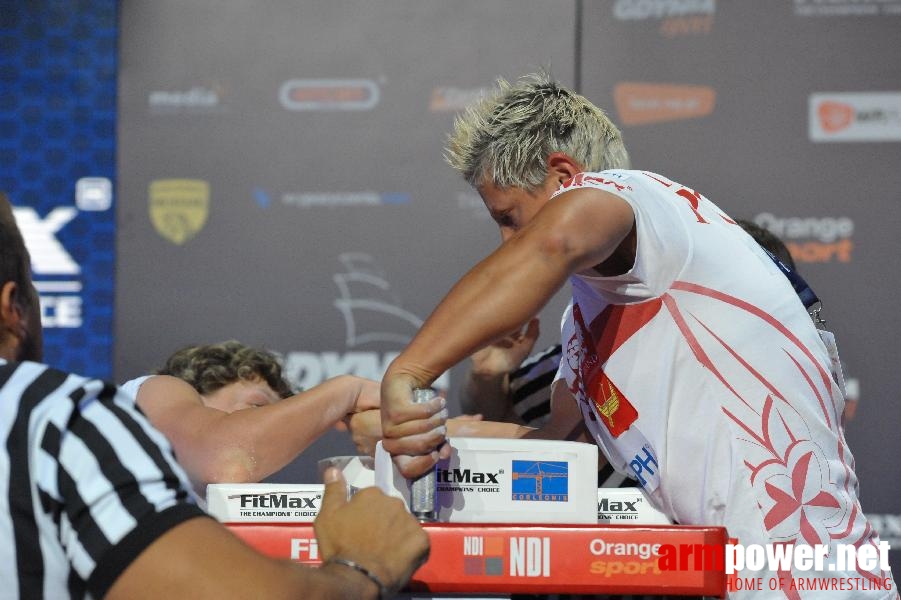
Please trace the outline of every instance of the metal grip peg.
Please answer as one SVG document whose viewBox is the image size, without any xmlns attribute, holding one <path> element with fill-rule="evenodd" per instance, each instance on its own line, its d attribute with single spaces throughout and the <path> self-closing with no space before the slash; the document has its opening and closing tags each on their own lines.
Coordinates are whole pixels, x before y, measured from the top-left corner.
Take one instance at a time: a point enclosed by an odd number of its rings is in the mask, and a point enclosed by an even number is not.
<svg viewBox="0 0 901 600">
<path fill-rule="evenodd" d="M 421 522 L 434 522 L 438 519 L 436 498 L 437 490 L 436 466 L 430 471 L 425 473 L 411 482 L 410 509 L 411 514 Z M 428 402 L 436 396 L 435 390 L 431 388 L 414 388 L 413 393 L 413 402 L 418 404 Z"/>
</svg>

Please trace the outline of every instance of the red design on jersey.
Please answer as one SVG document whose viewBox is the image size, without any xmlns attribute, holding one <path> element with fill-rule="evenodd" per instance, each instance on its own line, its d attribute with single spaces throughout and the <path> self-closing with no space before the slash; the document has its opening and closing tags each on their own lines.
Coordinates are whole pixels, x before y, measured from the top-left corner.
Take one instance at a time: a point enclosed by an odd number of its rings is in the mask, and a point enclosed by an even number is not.
<svg viewBox="0 0 901 600">
<path fill-rule="evenodd" d="M 591 398 L 603 423 L 615 438 L 625 432 L 638 417 L 637 411 L 601 369 L 598 375 L 594 380 L 588 380 L 587 391 Z"/>
<path fill-rule="evenodd" d="M 581 172 L 563 182 L 559 189 L 557 193 L 567 190 L 573 187 L 581 186 L 583 182 L 584 178 L 584 173 Z"/>
<path fill-rule="evenodd" d="M 831 375 L 818 363 L 810 350 L 789 330 L 780 322 L 757 307 L 747 302 L 710 288 L 690 283 L 677 281 L 672 284 L 671 289 L 703 295 L 727 303 L 752 314 L 763 320 L 787 338 L 795 347 L 801 351 L 816 369 L 825 389 L 831 388 Z M 832 422 L 823 398 L 814 387 L 814 392 L 818 400 L 828 427 L 832 427 Z M 696 341 L 692 345 L 692 339 L 687 339 L 694 350 L 700 347 Z M 708 361 L 700 360 L 709 368 L 713 366 Z M 679 327 L 685 332 L 687 328 Z M 674 300 L 671 308 L 675 307 Z M 717 376 L 725 382 L 721 376 Z M 777 394 L 783 400 L 782 396 Z"/>
<path fill-rule="evenodd" d="M 741 402 L 760 417 L 743 420 L 723 405 L 720 410 L 749 437 L 743 441 L 766 452 L 767 458 L 744 462 L 750 473 L 751 487 L 767 471 L 758 502 L 764 517 L 764 527 L 773 538 L 788 543 L 828 544 L 832 540 L 848 540 L 854 529 L 863 525 L 865 529 L 853 545 L 875 544 L 875 531 L 864 519 L 854 492 L 855 479 L 848 466 L 839 431 L 837 454 L 841 462 L 842 476 L 830 468 L 822 447 L 809 437 L 809 433 L 789 427 L 790 418 L 798 416 L 792 404 L 763 373 L 759 372 L 734 348 L 729 345 L 695 315 L 690 315 L 706 332 L 744 368 L 765 387 L 768 393 L 760 410 L 754 410 L 750 403 L 737 392 L 716 366 L 689 327 L 687 319 L 672 296 L 665 294 L 663 302 L 696 358 Z M 816 382 L 818 377 L 826 391 L 832 388 L 831 378 L 809 349 L 784 325 L 752 304 L 710 288 L 684 282 L 675 282 L 670 289 L 703 295 L 728 304 L 755 316 L 782 334 L 790 346 L 782 350 L 818 402 L 827 426 L 833 428 L 834 414 L 827 409 L 823 395 Z M 858 567 L 856 571 L 864 577 L 875 581 L 886 576 L 880 567 L 868 572 Z"/>
<path fill-rule="evenodd" d="M 610 315 L 616 315 L 612 329 L 618 329 L 622 322 L 632 326 L 622 328 L 626 335 L 618 336 L 616 330 L 605 339 L 606 331 L 602 333 L 601 340 L 605 345 L 594 342 L 595 338 L 585 323 L 578 304 L 573 304 L 573 319 L 581 340 L 580 374 L 583 385 L 584 395 L 593 402 L 600 419 L 614 438 L 618 437 L 630 427 L 638 418 L 638 412 L 621 391 L 604 372 L 602 365 L 614 350 L 643 325 L 649 318 L 636 325 L 634 319 L 624 318 L 633 312 L 622 306 L 610 306 L 594 320 L 593 325 L 600 319 L 608 323 Z M 603 318 L 606 313 L 608 318 Z"/>
<path fill-rule="evenodd" d="M 608 305 L 591 323 L 589 329 L 592 339 L 597 340 L 595 347 L 597 356 L 601 363 L 605 363 L 619 347 L 651 320 L 659 311 L 662 305 L 662 299 L 658 298 L 643 303 L 626 305 Z"/>
<path fill-rule="evenodd" d="M 686 199 L 698 222 L 706 224 L 708 223 L 702 216 L 698 210 L 701 199 L 701 195 L 696 191 L 686 188 L 682 188 L 676 191 L 676 194 Z"/>
<path fill-rule="evenodd" d="M 808 544 L 819 544 L 828 538 L 828 533 L 816 531 L 821 528 L 823 522 L 841 508 L 839 501 L 825 489 L 822 476 L 823 466 L 813 452 L 806 452 L 794 465 L 789 476 L 773 477 L 764 484 L 767 494 L 776 502 L 765 515 L 764 522 L 768 530 L 772 530 L 784 523 L 794 521 L 792 529 L 797 528 L 801 535 Z M 811 520 L 812 513 L 819 513 Z"/>
<path fill-rule="evenodd" d="M 702 197 L 698 192 L 684 187 L 676 191 L 675 193 L 688 201 L 689 205 L 695 216 L 698 223 L 706 224 L 710 223 L 700 214 L 699 210 Z M 730 224 L 737 225 L 735 221 L 722 212 L 714 211 L 722 220 Z"/>
<path fill-rule="evenodd" d="M 700 213 L 699 209 L 701 201 L 703 198 L 697 191 L 685 187 L 681 187 L 674 193 L 688 201 L 690 207 L 697 220 L 698 223 L 705 224 L 709 223 Z M 642 172 L 643 174 L 668 188 L 672 187 L 673 182 L 667 182 L 655 175 L 647 172 Z M 719 217 L 729 224 L 738 225 L 735 221 L 720 211 L 715 211 Z"/>
<path fill-rule="evenodd" d="M 580 173 L 565 181 L 555 193 L 554 196 L 562 192 L 575 187 L 583 187 L 587 185 L 591 187 L 610 186 L 619 191 L 627 190 L 632 192 L 632 187 L 628 185 L 619 183 L 608 178 L 584 173 Z"/>
<path fill-rule="evenodd" d="M 653 179 L 668 188 L 674 184 L 672 182 L 666 181 L 655 175 L 651 173 L 642 171 L 643 174 L 652 179 Z"/>
</svg>

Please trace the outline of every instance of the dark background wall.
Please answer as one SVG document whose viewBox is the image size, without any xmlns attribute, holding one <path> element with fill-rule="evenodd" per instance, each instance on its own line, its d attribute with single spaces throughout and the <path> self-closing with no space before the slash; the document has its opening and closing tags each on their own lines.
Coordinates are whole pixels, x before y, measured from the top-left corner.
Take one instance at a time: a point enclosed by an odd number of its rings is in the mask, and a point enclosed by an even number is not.
<svg viewBox="0 0 901 600">
<path fill-rule="evenodd" d="M 309 2 L 228 0 L 63 3 L 0 1 L 0 187 L 45 222 L 54 207 L 75 209 L 56 235 L 81 271 L 43 277 L 82 284 L 84 324 L 50 329 L 52 363 L 122 381 L 155 368 L 177 346 L 235 338 L 281 352 L 293 383 L 305 387 L 345 372 L 376 378 L 455 280 L 497 244 L 497 234 L 477 195 L 443 163 L 441 147 L 456 112 L 501 76 L 509 78 L 544 67 L 606 109 L 623 130 L 635 167 L 657 171 L 700 190 L 734 217 L 747 217 L 773 230 L 790 245 L 801 271 L 824 301 L 826 318 L 837 334 L 852 394 L 860 398 L 860 410 L 846 430 L 862 483 L 864 505 L 891 544 L 901 545 L 901 467 L 892 457 L 901 451 L 897 359 L 901 346 L 895 296 L 901 288 L 897 227 L 901 219 L 901 0 L 596 0 L 410 0 Z M 309 481 L 321 456 L 353 451 L 345 436 L 330 433 L 273 481 Z M 86 210 L 75 205 L 74 184 L 81 177 L 111 177 L 116 176 L 114 209 Z M 542 344 L 553 342 L 564 292 L 544 310 Z M 442 378 L 453 408 L 464 364 Z M 112 96 L 118 91 L 115 172 Z M 109 339 L 115 278 L 115 353 Z"/>
<path fill-rule="evenodd" d="M 498 235 L 477 194 L 442 161 L 443 140 L 457 111 L 500 76 L 511 77 L 546 66 L 565 82 L 573 84 L 575 3 L 568 1 L 534 3 L 520 11 L 516 2 L 392 0 L 377 3 L 348 0 L 325 3 L 268 2 L 264 12 L 255 3 L 216 1 L 131 3 L 123 6 L 120 56 L 117 314 L 115 371 L 120 380 L 145 372 L 182 344 L 233 338 L 281 351 L 294 384 L 307 388 L 344 371 L 376 379 L 456 279 L 499 243 Z M 315 460 L 324 455 L 354 452 L 345 434 L 328 434 L 279 478 L 315 478 Z M 563 294 L 544 319 L 547 341 L 554 338 L 563 304 Z M 457 379 L 456 371 L 441 381 L 446 386 Z M 153 211 L 170 213 L 154 223 Z"/>
<path fill-rule="evenodd" d="M 896 313 L 894 296 L 901 290 L 901 270 L 891 265 L 901 256 L 896 226 L 901 220 L 901 30 L 901 3 L 781 1 L 680 3 L 685 11 L 641 10 L 666 4 L 624 0 L 613 2 L 585 2 L 582 22 L 583 40 L 579 64 L 583 93 L 611 111 L 623 130 L 635 167 L 659 172 L 695 188 L 733 216 L 750 219 L 776 232 L 791 249 L 799 270 L 823 301 L 825 320 L 836 335 L 851 395 L 860 399 L 858 412 L 845 431 L 856 459 L 866 511 L 901 513 L 901 465 L 888 457 L 900 449 L 901 413 L 896 404 L 901 377 L 897 368 L 901 320 Z M 894 531 L 894 544 L 901 542 L 898 518 L 887 518 L 883 531 Z"/>
</svg>

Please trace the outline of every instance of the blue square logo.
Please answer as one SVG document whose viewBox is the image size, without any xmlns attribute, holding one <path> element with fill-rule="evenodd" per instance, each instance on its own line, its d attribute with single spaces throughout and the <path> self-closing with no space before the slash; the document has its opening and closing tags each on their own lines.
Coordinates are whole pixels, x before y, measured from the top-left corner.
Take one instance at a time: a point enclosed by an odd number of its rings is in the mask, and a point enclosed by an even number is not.
<svg viewBox="0 0 901 600">
<path fill-rule="evenodd" d="M 512 499 L 519 501 L 540 501 L 563 502 L 568 501 L 568 461 L 529 461 L 513 460 L 512 465 Z"/>
</svg>

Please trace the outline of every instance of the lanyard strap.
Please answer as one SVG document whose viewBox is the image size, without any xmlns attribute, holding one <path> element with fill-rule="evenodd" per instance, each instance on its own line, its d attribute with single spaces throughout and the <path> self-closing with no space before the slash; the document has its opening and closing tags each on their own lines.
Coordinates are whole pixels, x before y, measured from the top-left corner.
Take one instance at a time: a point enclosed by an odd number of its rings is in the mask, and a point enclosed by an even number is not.
<svg viewBox="0 0 901 600">
<path fill-rule="evenodd" d="M 806 309 L 811 312 L 819 312 L 819 307 L 820 301 L 818 297 L 807 282 L 795 271 L 788 267 L 771 252 L 765 248 L 764 250 L 786 277 L 801 300 Z"/>
</svg>

